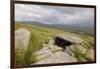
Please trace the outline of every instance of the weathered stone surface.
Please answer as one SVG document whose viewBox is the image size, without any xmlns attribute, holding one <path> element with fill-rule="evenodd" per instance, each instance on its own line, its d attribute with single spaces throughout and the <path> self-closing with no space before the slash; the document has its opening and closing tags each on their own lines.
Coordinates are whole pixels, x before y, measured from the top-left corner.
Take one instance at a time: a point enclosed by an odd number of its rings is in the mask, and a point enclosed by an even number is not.
<svg viewBox="0 0 100 69">
<path fill-rule="evenodd" d="M 43 48 L 35 52 L 34 55 L 37 55 L 37 59 L 39 60 L 49 56 L 52 56 L 52 51 L 47 47 L 43 47 Z"/>
<path fill-rule="evenodd" d="M 15 31 L 15 49 L 18 49 L 23 48 L 24 50 L 27 49 L 29 43 L 30 33 L 29 31 L 23 28 L 21 28 Z"/>
<path fill-rule="evenodd" d="M 71 51 L 69 47 L 66 47 L 65 52 L 69 54 L 69 55 L 74 57 L 74 52 L 72 50 Z"/>
<path fill-rule="evenodd" d="M 71 45 L 69 48 L 74 52 L 77 50 L 81 52 L 81 53 L 85 53 L 86 51 L 86 49 L 80 45 Z"/>
<path fill-rule="evenodd" d="M 93 61 L 94 59 L 94 49 L 90 49 L 88 50 L 87 50 L 86 54 L 86 58 Z"/>
<path fill-rule="evenodd" d="M 62 52 L 60 51 L 56 53 L 55 56 L 58 60 L 59 61 L 63 63 L 63 62 L 67 63 L 68 62 L 77 62 L 77 59 L 71 56 L 65 52 Z"/>
<path fill-rule="evenodd" d="M 37 64 L 49 64 L 52 63 L 50 64 L 55 63 L 64 63 L 77 62 L 76 58 L 72 57 L 66 53 L 64 52 L 59 51 L 59 52 L 56 53 L 51 56 L 48 57 L 44 59 L 39 61 L 40 62 L 34 63 Z"/>
<path fill-rule="evenodd" d="M 71 35 L 59 34 L 55 35 L 62 38 L 63 38 L 73 43 L 78 44 L 82 43 L 83 41 L 80 37 Z"/>
<path fill-rule="evenodd" d="M 62 48 L 55 46 L 52 45 L 52 47 L 50 43 L 50 45 L 46 44 L 43 44 L 44 47 L 41 49 L 35 52 L 35 53 L 33 54 L 38 56 L 37 59 L 39 59 L 39 60 L 49 56 L 52 56 L 54 51 L 58 51 L 62 50 Z"/>
</svg>

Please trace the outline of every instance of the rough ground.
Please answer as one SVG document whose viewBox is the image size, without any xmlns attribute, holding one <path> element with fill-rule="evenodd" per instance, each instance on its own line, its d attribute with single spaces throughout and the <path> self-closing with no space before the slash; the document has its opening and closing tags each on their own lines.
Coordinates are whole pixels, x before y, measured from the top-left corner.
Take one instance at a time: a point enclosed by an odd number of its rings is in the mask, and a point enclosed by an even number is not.
<svg viewBox="0 0 100 69">
<path fill-rule="evenodd" d="M 35 54 L 37 55 L 38 60 L 39 61 L 34 64 L 43 64 L 56 63 L 66 63 L 77 62 L 77 60 L 74 55 L 74 50 L 75 52 L 76 48 L 82 51 L 82 53 L 83 53 L 87 50 L 79 45 L 75 46 L 76 45 L 69 46 L 71 47 L 66 47 L 66 50 L 64 51 L 62 51 L 62 48 L 58 47 L 58 46 L 53 44 L 54 42 L 54 40 L 53 39 L 49 37 L 49 39 L 50 39 L 48 44 L 46 45 L 47 44 L 42 44 L 45 46 L 43 48 L 34 53 Z"/>
<path fill-rule="evenodd" d="M 81 62 L 94 61 L 94 52 L 93 41 L 91 44 L 91 39 L 89 39 L 93 37 L 88 36 L 78 35 L 73 33 L 63 32 L 58 30 L 45 28 L 40 27 L 36 26 L 33 27 L 29 25 L 18 24 L 16 27 L 15 34 L 15 50 L 16 64 L 20 65 L 23 64 L 43 64 L 60 63 L 66 63 L 77 62 Z M 54 37 L 56 36 L 60 36 L 58 37 L 64 38 L 64 39 L 69 41 L 72 42 L 72 45 L 66 47 L 66 49 L 64 50 L 60 47 L 54 44 Z"/>
</svg>

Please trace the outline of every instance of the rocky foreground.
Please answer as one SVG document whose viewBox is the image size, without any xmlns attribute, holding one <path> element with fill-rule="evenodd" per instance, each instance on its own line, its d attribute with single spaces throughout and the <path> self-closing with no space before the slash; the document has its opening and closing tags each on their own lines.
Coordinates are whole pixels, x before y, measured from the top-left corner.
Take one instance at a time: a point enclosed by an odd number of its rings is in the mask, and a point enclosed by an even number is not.
<svg viewBox="0 0 100 69">
<path fill-rule="evenodd" d="M 80 36 L 71 35 L 67 34 L 63 34 L 59 33 L 60 34 L 55 34 L 54 37 L 49 37 L 48 38 L 48 42 L 46 43 L 42 43 L 42 48 L 37 50 L 33 52 L 32 53 L 30 57 L 29 58 L 29 59 L 34 61 L 35 60 L 35 62 L 33 63 L 31 62 L 30 64 L 34 65 L 35 64 L 45 64 L 60 63 L 64 63 L 79 62 L 83 62 L 94 61 L 94 51 L 93 46 L 89 48 L 85 47 L 84 48 L 84 43 L 86 43 L 84 39 L 80 38 Z M 29 46 L 29 42 L 31 37 L 31 32 L 28 30 L 24 28 L 20 28 L 16 30 L 15 33 L 15 55 L 17 56 L 16 59 L 23 58 L 24 62 L 25 53 L 26 53 Z M 64 51 L 63 48 L 55 44 L 55 39 L 53 38 L 57 36 L 59 36 L 59 37 L 64 39 L 66 41 L 70 41 L 71 43 L 71 45 L 69 46 L 66 45 L 66 47 Z M 63 43 L 62 41 L 59 43 Z M 36 59 L 34 59 L 34 55 L 35 57 Z M 18 53 L 19 55 L 17 55 Z M 18 56 L 20 55 L 20 57 Z M 20 61 L 19 59 L 18 61 Z M 34 46 L 33 47 L 34 49 Z"/>
</svg>

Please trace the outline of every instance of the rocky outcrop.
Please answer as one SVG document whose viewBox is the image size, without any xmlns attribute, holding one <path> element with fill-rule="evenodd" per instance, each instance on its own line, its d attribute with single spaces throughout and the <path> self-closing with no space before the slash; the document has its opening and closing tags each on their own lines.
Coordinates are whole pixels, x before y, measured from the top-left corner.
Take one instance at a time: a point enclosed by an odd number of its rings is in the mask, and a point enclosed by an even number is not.
<svg viewBox="0 0 100 69">
<path fill-rule="evenodd" d="M 54 45 L 54 40 L 52 38 L 48 38 L 50 39 L 48 43 L 49 44 L 43 44 L 43 48 L 33 53 L 33 54 L 37 56 L 38 62 L 34 63 L 37 64 L 44 64 L 57 63 L 64 63 L 73 62 L 77 62 L 77 59 L 73 56 L 69 54 L 70 51 L 72 55 L 72 52 L 69 50 L 68 50 L 64 52 L 63 52 L 61 47 L 59 47 L 56 45 Z"/>
<path fill-rule="evenodd" d="M 60 51 L 58 52 L 57 52 L 53 54 L 51 52 L 51 56 L 46 57 L 46 58 L 39 61 L 34 64 L 46 64 L 59 63 L 64 63 L 77 62 L 77 59 L 73 57 L 72 57 L 66 53 L 61 51 Z M 48 54 L 49 54 L 49 53 L 48 52 Z"/>
</svg>

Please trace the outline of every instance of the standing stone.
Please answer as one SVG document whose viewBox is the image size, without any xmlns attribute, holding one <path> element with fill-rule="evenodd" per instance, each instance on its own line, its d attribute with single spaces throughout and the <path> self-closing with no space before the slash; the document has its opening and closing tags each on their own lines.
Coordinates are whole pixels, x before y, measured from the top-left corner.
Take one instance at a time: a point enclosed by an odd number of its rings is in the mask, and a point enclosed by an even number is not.
<svg viewBox="0 0 100 69">
<path fill-rule="evenodd" d="M 23 28 L 21 28 L 15 31 L 15 49 L 19 50 L 17 49 L 21 50 L 20 49 L 26 50 L 28 46 L 29 43 L 30 33 L 29 31 Z"/>
</svg>

